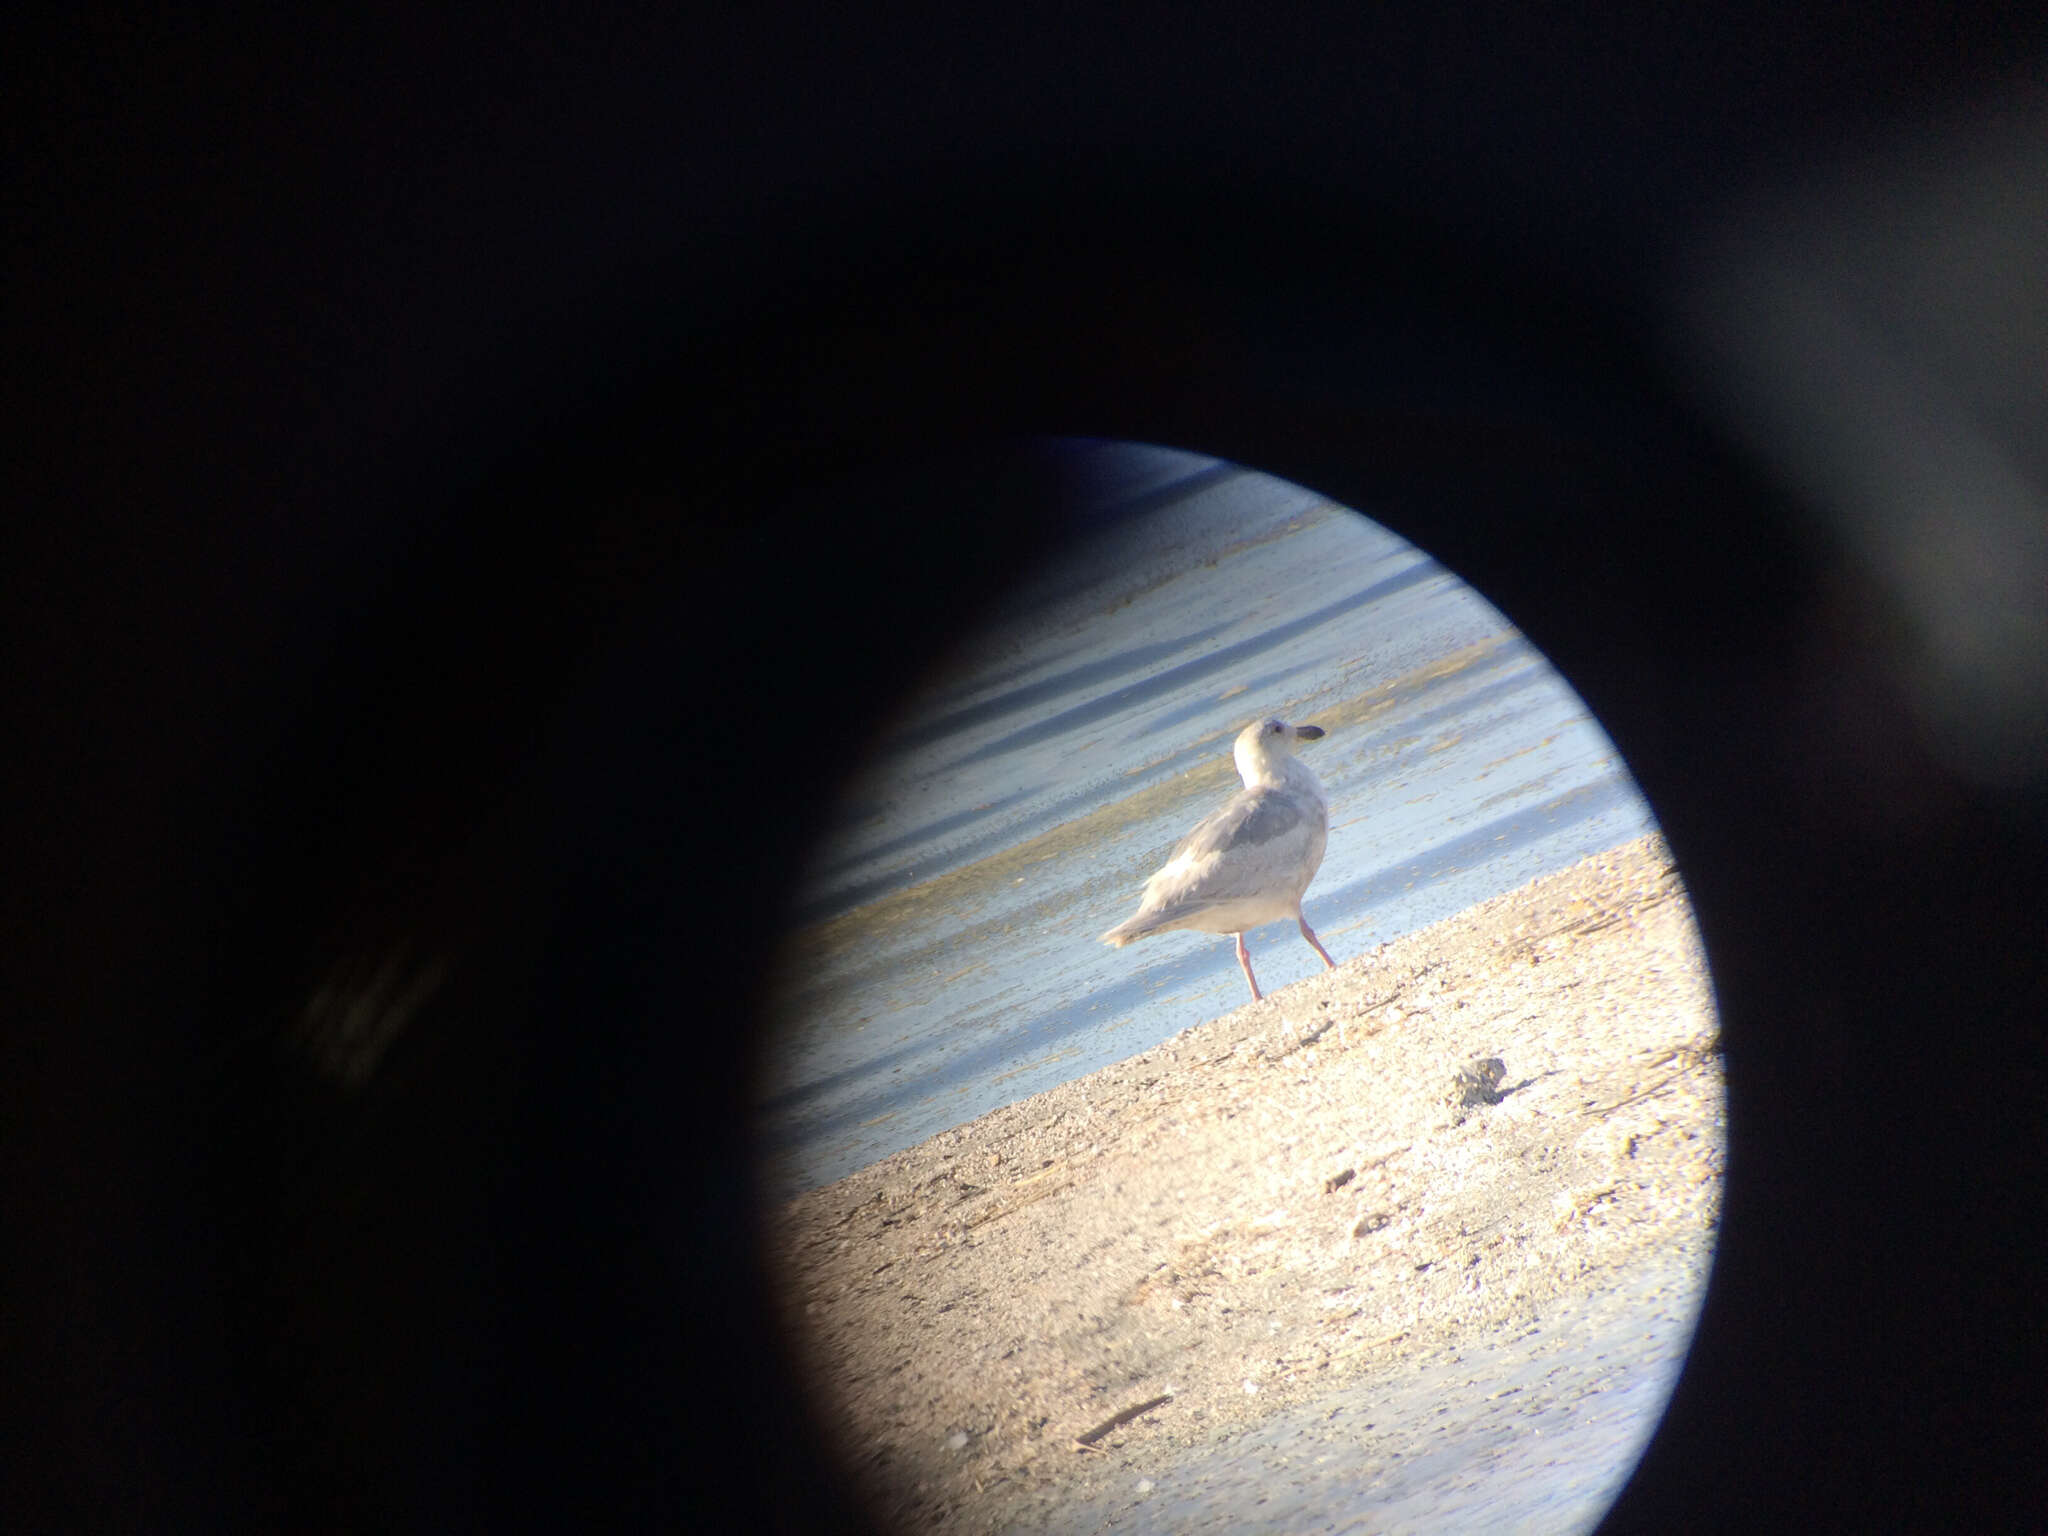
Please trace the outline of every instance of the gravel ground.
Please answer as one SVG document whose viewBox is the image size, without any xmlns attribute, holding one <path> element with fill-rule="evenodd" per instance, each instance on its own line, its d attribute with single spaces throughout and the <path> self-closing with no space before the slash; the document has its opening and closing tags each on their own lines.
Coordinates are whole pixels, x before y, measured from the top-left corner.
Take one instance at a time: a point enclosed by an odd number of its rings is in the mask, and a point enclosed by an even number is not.
<svg viewBox="0 0 2048 1536">
<path fill-rule="evenodd" d="M 1279 1529 L 1568 1528 L 1590 1524 L 1625 1473 L 1670 1387 L 1703 1287 L 1718 1204 L 1726 1125 L 1709 986 L 1688 903 L 1660 838 L 1603 853 L 1181 1034 L 1140 1056 L 959 1126 L 771 1212 L 766 1235 L 795 1343 L 849 1467 L 887 1524 L 903 1530 Z"/>
</svg>

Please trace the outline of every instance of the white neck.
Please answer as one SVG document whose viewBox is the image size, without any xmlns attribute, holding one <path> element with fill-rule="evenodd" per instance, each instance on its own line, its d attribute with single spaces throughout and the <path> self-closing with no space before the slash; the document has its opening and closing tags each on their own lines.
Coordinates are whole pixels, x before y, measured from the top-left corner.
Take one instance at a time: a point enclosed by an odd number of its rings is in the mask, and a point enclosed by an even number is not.
<svg viewBox="0 0 2048 1536">
<path fill-rule="evenodd" d="M 1240 777 L 1246 787 L 1284 787 L 1291 777 L 1290 769 L 1300 770 L 1300 764 L 1284 748 L 1276 750 L 1267 746 L 1265 738 L 1261 736 L 1235 746 L 1233 756 Z"/>
</svg>

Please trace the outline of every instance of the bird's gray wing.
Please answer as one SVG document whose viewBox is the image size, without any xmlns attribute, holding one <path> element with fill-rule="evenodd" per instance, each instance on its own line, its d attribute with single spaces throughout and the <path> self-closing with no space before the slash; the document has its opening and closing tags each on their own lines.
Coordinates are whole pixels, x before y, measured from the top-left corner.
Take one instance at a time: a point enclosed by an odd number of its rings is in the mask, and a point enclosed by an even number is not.
<svg viewBox="0 0 2048 1536">
<path fill-rule="evenodd" d="M 1173 859 L 1264 847 L 1300 830 L 1306 818 L 1299 802 L 1282 791 L 1262 787 L 1241 790 L 1219 810 L 1200 822 L 1174 850 Z"/>
<path fill-rule="evenodd" d="M 1190 832 L 1155 878 L 1147 899 L 1183 907 L 1209 905 L 1261 896 L 1307 881 L 1313 830 L 1309 810 L 1297 798 L 1280 790 L 1262 787 L 1242 791 Z"/>
</svg>

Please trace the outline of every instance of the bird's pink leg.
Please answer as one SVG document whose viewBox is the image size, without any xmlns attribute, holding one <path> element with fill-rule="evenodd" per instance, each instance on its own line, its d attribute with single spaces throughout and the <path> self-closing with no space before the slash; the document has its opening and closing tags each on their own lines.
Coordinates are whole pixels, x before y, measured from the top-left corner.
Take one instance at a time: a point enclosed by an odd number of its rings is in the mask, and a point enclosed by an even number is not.
<svg viewBox="0 0 2048 1536">
<path fill-rule="evenodd" d="M 1298 925 L 1303 936 L 1319 954 L 1328 968 L 1336 968 L 1336 964 L 1328 954 L 1304 918 L 1298 918 Z"/>
<path fill-rule="evenodd" d="M 1242 931 L 1236 935 L 1236 956 L 1248 982 L 1254 1002 L 1261 1000 L 1262 996 L 1254 975 Z"/>
</svg>

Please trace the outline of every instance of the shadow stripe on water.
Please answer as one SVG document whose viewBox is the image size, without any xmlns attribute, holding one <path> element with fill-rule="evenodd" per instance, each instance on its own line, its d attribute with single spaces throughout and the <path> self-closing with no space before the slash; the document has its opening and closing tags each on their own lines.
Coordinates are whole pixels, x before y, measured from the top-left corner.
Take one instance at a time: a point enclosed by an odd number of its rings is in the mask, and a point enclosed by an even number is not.
<svg viewBox="0 0 2048 1536">
<path fill-rule="evenodd" d="M 1217 755 L 1217 736 L 1208 736 L 1146 767 L 1140 789 L 1107 806 L 1099 805 L 1100 788 L 1088 784 L 1018 820 L 894 870 L 815 897 L 792 908 L 786 922 L 793 930 L 843 917 L 868 904 L 962 869 L 1082 815 L 1115 817 L 1122 806 L 1177 776 L 1202 769 L 1220 785 L 1233 769 Z M 1550 681 L 1555 676 L 1532 645 L 1515 631 L 1461 652 L 1451 667 L 1440 662 L 1355 697 L 1311 711 L 1332 730 L 1387 712 L 1452 682 L 1466 684 L 1517 661 L 1533 663 L 1496 682 L 1470 691 L 1401 722 L 1404 730 L 1421 731 L 1472 706 Z M 848 869 L 920 834 L 904 834 L 904 838 L 834 863 L 830 869 Z M 965 814 L 971 820 L 993 814 L 1030 793 L 1023 792 Z M 1209 789 L 1206 778 L 1186 785 L 1189 800 Z M 1207 701 L 1193 707 L 1198 712 L 1214 707 Z M 923 835 L 940 835 L 938 822 Z"/>
<path fill-rule="evenodd" d="M 1457 579 L 1434 561 L 1420 555 L 1404 570 L 1289 622 L 1273 626 L 1202 657 L 1196 658 L 1025 727 L 946 764 L 942 772 L 972 765 L 1013 750 L 1042 743 L 1064 733 L 1129 711 L 1142 703 L 1238 665 L 1362 607 L 1436 577 L 1451 583 Z"/>
</svg>

